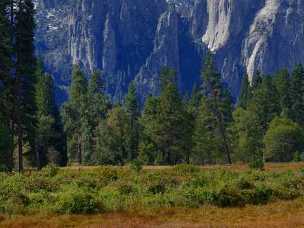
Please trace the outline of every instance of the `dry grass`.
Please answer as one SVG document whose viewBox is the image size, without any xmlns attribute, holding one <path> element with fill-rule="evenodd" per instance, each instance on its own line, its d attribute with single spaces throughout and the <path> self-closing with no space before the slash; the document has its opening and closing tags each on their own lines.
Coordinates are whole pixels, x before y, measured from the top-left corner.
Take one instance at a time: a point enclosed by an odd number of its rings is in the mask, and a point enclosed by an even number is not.
<svg viewBox="0 0 304 228">
<path fill-rule="evenodd" d="M 298 170 L 304 168 L 304 162 L 298 162 L 296 163 L 267 163 L 265 166 L 265 170 L 268 171 L 276 171 L 281 172 L 279 171 Z M 245 171 L 249 170 L 249 168 L 247 164 L 235 164 L 231 165 L 213 165 L 201 166 L 202 169 L 211 170 L 219 169 L 223 169 L 233 171 Z M 97 166 L 81 166 L 76 165 L 64 168 L 64 169 L 81 170 L 95 169 L 99 167 Z M 171 166 L 144 166 L 145 171 L 146 170 L 159 170 L 170 169 L 173 167 Z"/>
<path fill-rule="evenodd" d="M 286 202 L 278 202 L 263 206 L 248 206 L 244 208 L 220 208 L 207 206 L 199 209 L 169 209 L 152 211 L 125 213 L 112 213 L 86 216 L 84 215 L 63 215 L 59 216 L 53 215 L 19 216 L 9 218 L 5 217 L 0 217 L 0 227 L 9 227 L 13 228 L 26 227 L 34 228 L 55 227 L 103 227 L 107 228 L 126 227 L 144 228 L 157 227 L 170 227 L 174 228 L 191 227 L 257 227 L 261 228 L 266 227 L 304 227 L 304 199 L 297 199 L 299 200 Z"/>
</svg>

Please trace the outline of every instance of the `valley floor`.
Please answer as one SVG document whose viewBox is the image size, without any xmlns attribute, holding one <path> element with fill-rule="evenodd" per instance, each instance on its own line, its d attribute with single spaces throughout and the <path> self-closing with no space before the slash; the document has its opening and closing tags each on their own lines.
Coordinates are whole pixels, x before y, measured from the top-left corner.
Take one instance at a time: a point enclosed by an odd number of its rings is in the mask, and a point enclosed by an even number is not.
<svg viewBox="0 0 304 228">
<path fill-rule="evenodd" d="M 26 227 L 34 228 L 55 227 L 100 227 L 111 228 L 122 227 L 131 228 L 170 227 L 174 228 L 207 227 L 257 227 L 261 228 L 266 227 L 304 227 L 304 199 L 299 199 L 294 201 L 277 202 L 261 206 L 249 206 L 242 208 L 228 208 L 206 207 L 198 209 L 168 209 L 153 211 L 122 213 L 110 213 L 86 216 L 87 215 L 63 215 L 59 216 L 53 215 L 19 216 L 9 218 L 4 216 L 0 217 L 0 227 L 9 227 L 13 228 Z"/>
<path fill-rule="evenodd" d="M 214 227 L 256 227 L 260 228 L 267 227 L 304 227 L 304 197 L 300 190 L 301 196 L 293 200 L 284 201 L 279 199 L 272 201 L 264 205 L 249 205 L 242 207 L 230 207 L 226 208 L 206 205 L 196 209 L 176 207 L 172 208 L 162 208 L 162 207 L 151 209 L 147 208 L 141 209 L 132 209 L 132 206 L 125 212 L 112 212 L 109 210 L 103 213 L 99 213 L 90 215 L 69 215 L 57 214 L 41 210 L 40 212 L 31 214 L 29 209 L 25 214 L 27 215 L 0 215 L 0 228 L 42 228 L 78 227 L 133 228 L 167 227 L 171 228 Z M 56 177 L 56 182 L 61 179 L 60 185 L 66 183 L 64 178 L 71 177 L 80 181 L 81 186 L 89 176 L 84 175 L 81 180 L 81 174 L 96 174 L 95 169 L 98 171 L 98 167 L 73 166 L 62 169 L 57 176 L 53 177 L 42 176 L 45 178 L 41 179 L 40 173 L 29 171 L 29 176 L 33 177 L 37 181 L 41 180 L 52 181 Z M 289 178 L 283 172 L 293 171 L 297 172 L 304 169 L 304 163 L 287 163 L 273 164 L 271 163 L 266 165 L 265 170 L 276 174 L 270 177 L 274 178 L 281 176 L 289 184 Z M 201 172 L 205 170 L 215 174 L 221 170 L 228 170 L 233 172 L 242 173 L 249 170 L 246 165 L 238 164 L 230 166 L 211 166 L 201 167 Z M 145 166 L 143 176 L 165 169 L 172 172 L 161 171 L 162 175 L 174 175 L 179 170 L 164 166 Z M 126 169 L 126 173 L 123 180 L 135 184 L 131 182 L 136 176 Z M 268 179 L 274 183 L 280 184 L 279 179 Z M 114 203 L 120 199 L 114 199 L 109 202 L 108 208 L 111 202 Z M 124 168 L 118 168 L 120 173 L 124 173 Z M 98 176 L 91 176 L 94 182 Z M 13 176 L 6 178 L 14 178 Z M 26 178 L 27 174 L 23 176 Z M 290 183 L 293 183 L 291 179 Z"/>
</svg>

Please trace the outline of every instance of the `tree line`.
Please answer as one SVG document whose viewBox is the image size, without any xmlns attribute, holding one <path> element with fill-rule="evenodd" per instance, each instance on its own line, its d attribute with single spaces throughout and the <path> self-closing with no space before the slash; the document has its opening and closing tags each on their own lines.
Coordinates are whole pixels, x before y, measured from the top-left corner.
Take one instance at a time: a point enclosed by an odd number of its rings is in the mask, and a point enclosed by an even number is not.
<svg viewBox="0 0 304 228">
<path fill-rule="evenodd" d="M 112 104 L 104 92 L 104 86 L 101 73 L 96 71 L 88 81 L 78 66 L 74 66 L 71 85 L 69 90 L 70 98 L 63 106 L 62 113 L 64 128 L 67 138 L 67 145 L 68 159 L 70 163 L 123 165 L 135 160 L 150 165 L 172 165 L 180 163 L 203 164 L 220 164 L 238 162 L 247 162 L 254 168 L 262 168 L 265 161 L 279 162 L 298 161 L 302 159 L 304 142 L 303 128 L 304 120 L 304 70 L 302 65 L 297 65 L 290 75 L 287 70 L 280 71 L 274 75 L 262 75 L 258 72 L 250 84 L 248 77 L 244 75 L 239 101 L 235 104 L 214 63 L 213 56 L 209 52 L 202 67 L 201 82 L 193 90 L 191 95 L 183 96 L 178 92 L 176 73 L 173 69 L 163 68 L 160 74 L 160 96 L 148 96 L 142 108 L 138 102 L 138 96 L 134 82 L 131 83 L 124 101 L 120 104 Z"/>
<path fill-rule="evenodd" d="M 215 66 L 212 54 L 208 54 L 202 67 L 201 80 L 189 95 L 183 95 L 178 92 L 176 72 L 169 68 L 163 68 L 160 73 L 160 96 L 148 96 L 143 107 L 139 103 L 135 82 L 131 82 L 124 101 L 113 104 L 105 92 L 102 72 L 97 70 L 88 78 L 78 65 L 73 66 L 71 84 L 69 88 L 69 98 L 59 110 L 55 102 L 54 82 L 51 75 L 46 74 L 42 63 L 35 57 L 34 42 L 34 6 L 31 0 L 1 0 L 0 6 L 0 168 L 9 171 L 16 169 L 22 172 L 24 164 L 40 168 L 48 164 L 65 165 L 75 163 L 93 165 L 105 164 L 120 165 L 135 161 L 152 165 L 172 165 L 180 163 L 205 164 L 215 164 L 239 162 L 245 162 L 256 168 L 262 168 L 265 161 L 285 162 L 303 159 L 304 137 L 303 133 L 304 119 L 304 70 L 302 65 L 297 65 L 290 74 L 288 70 L 280 71 L 274 75 L 263 75 L 258 72 L 254 77 L 253 81 L 249 83 L 247 75 L 243 77 L 241 93 L 237 103 L 233 102 L 231 95 Z"/>
</svg>

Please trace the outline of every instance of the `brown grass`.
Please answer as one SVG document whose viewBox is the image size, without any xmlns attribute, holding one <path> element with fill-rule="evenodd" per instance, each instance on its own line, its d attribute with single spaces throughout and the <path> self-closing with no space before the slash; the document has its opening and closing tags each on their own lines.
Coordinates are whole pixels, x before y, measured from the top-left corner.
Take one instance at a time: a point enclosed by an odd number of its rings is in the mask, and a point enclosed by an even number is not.
<svg viewBox="0 0 304 228">
<path fill-rule="evenodd" d="M 304 168 L 304 162 L 298 162 L 296 163 L 267 163 L 265 166 L 265 170 L 268 171 L 279 171 L 298 170 Z M 201 168 L 207 170 L 222 169 L 234 171 L 245 171 L 249 170 L 249 168 L 247 164 L 234 164 L 232 165 L 213 165 L 201 166 Z M 82 170 L 95 169 L 99 167 L 97 166 L 82 166 L 74 165 L 65 168 L 63 169 Z M 144 170 L 159 170 L 170 169 L 173 167 L 171 166 L 144 166 Z M 124 166 L 125 168 L 128 166 Z"/>
<path fill-rule="evenodd" d="M 295 201 L 283 202 L 278 202 L 262 206 L 248 206 L 244 208 L 220 208 L 208 206 L 198 209 L 169 209 L 152 211 L 125 213 L 113 213 L 93 215 L 59 215 L 61 216 L 51 215 L 19 216 L 8 218 L 0 215 L 0 227 L 16 228 L 23 227 L 27 228 L 62 227 L 90 227 L 94 228 L 103 227 L 108 228 L 125 227 L 129 228 L 134 227 L 136 228 L 169 227 L 175 228 L 190 227 L 256 227 L 260 228 L 267 227 L 304 227 L 304 199 L 299 199 Z"/>
</svg>

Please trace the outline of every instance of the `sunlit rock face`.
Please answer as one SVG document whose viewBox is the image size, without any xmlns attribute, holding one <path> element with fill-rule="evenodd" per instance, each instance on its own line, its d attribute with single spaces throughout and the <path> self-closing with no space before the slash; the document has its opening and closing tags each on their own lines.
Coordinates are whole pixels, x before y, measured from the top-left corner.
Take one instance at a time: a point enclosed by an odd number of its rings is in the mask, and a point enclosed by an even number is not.
<svg viewBox="0 0 304 228">
<path fill-rule="evenodd" d="M 135 80 L 142 102 L 148 94 L 159 94 L 159 72 L 162 67 L 167 66 L 174 68 L 178 76 L 178 87 L 183 92 L 191 91 L 193 85 L 199 82 L 201 63 L 208 49 L 214 53 L 218 69 L 234 97 L 238 95 L 242 78 L 246 74 L 251 80 L 258 70 L 266 74 L 272 73 L 281 68 L 286 67 L 290 69 L 296 64 L 304 62 L 304 26 L 304 1 L 298 0 L 153 0 L 146 1 L 136 0 L 36 0 L 37 20 L 37 30 L 36 41 L 37 53 L 43 58 L 47 71 L 54 75 L 58 89 L 57 97 L 59 102 L 65 99 L 66 87 L 69 83 L 72 64 L 79 64 L 88 75 L 95 69 L 99 69 L 103 71 L 107 92 L 114 101 L 121 101 L 131 81 Z"/>
</svg>

